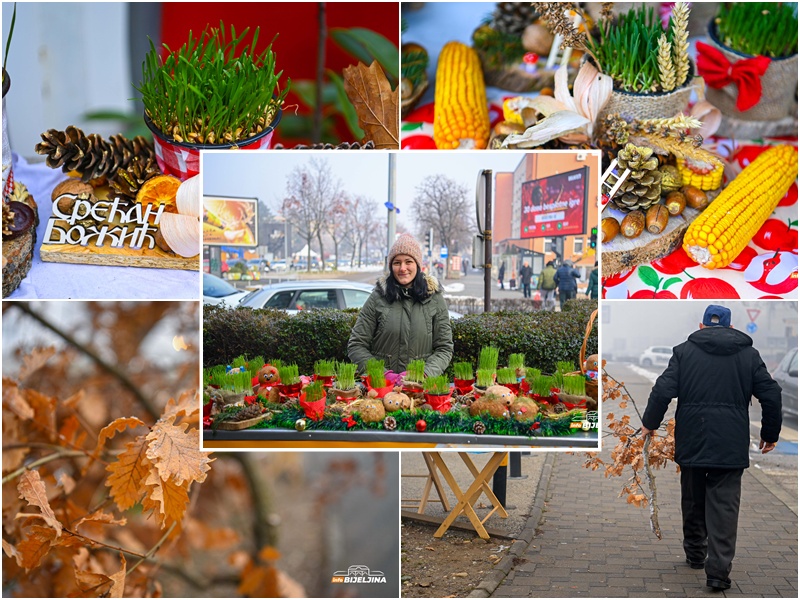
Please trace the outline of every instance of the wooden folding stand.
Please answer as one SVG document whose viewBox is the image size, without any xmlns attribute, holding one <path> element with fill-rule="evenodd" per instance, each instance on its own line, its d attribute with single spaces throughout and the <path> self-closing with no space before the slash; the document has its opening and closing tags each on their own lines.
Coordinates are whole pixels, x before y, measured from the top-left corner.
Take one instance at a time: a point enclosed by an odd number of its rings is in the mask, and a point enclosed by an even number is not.
<svg viewBox="0 0 800 600">
<path fill-rule="evenodd" d="M 483 469 L 479 471 L 467 452 L 458 453 L 474 478 L 466 492 L 462 492 L 455 478 L 439 452 L 430 452 L 430 457 L 433 465 L 440 470 L 445 480 L 455 495 L 457 502 L 434 534 L 434 538 L 441 538 L 461 513 L 465 514 L 481 538 L 488 540 L 490 536 L 483 524 L 496 512 L 503 518 L 507 518 L 508 514 L 497 498 L 492 490 L 490 482 L 506 455 L 506 452 L 493 452 Z M 473 507 L 482 493 L 486 495 L 493 507 L 487 515 L 481 520 L 476 513 Z"/>
<path fill-rule="evenodd" d="M 428 470 L 427 475 L 423 474 L 404 474 L 401 476 L 416 478 L 424 477 L 426 480 L 421 498 L 405 498 L 401 499 L 401 508 L 417 508 L 417 514 L 423 514 L 428 502 L 437 502 L 442 504 L 444 511 L 451 511 L 449 502 L 438 472 L 432 460 L 431 453 L 423 452 L 422 455 Z M 438 496 L 438 500 L 429 498 L 433 486 Z M 412 504 L 405 504 L 408 502 Z"/>
</svg>

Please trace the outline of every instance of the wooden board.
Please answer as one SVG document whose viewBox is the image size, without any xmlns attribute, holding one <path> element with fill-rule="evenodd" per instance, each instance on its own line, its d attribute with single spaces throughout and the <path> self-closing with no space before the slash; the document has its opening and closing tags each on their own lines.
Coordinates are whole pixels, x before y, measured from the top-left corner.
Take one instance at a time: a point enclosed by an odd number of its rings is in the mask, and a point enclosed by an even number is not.
<svg viewBox="0 0 800 600">
<path fill-rule="evenodd" d="M 218 424 L 216 429 L 231 431 L 236 431 L 249 428 L 255 425 L 265 418 L 268 413 L 261 414 L 262 415 L 241 421 L 223 421 Z"/>
<path fill-rule="evenodd" d="M 601 245 L 602 259 L 602 266 L 601 271 L 602 277 L 608 277 L 639 265 L 648 264 L 655 260 L 668 255 L 682 244 L 684 235 L 689 226 L 702 211 L 687 207 L 680 216 L 669 218 L 668 225 L 662 233 L 655 235 L 650 233 L 646 230 L 637 238 L 630 239 L 619 234 L 610 242 Z M 602 213 L 601 218 L 613 217 L 621 223 L 626 214 L 609 203 Z M 711 201 L 719 195 L 720 190 L 707 192 Z"/>
<path fill-rule="evenodd" d="M 199 271 L 199 255 L 191 258 L 185 258 L 164 252 L 158 248 L 139 250 L 89 247 L 41 244 L 40 253 L 42 261 L 49 262 L 99 265 L 112 266 L 127 266 L 153 268 L 190 270 Z"/>
</svg>

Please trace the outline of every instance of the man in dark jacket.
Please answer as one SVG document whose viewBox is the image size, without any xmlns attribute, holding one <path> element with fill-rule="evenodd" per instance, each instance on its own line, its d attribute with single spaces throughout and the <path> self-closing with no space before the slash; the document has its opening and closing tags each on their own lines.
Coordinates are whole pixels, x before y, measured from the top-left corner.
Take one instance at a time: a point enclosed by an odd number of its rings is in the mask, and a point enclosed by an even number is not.
<svg viewBox="0 0 800 600">
<path fill-rule="evenodd" d="M 760 449 L 764 454 L 775 448 L 781 428 L 781 388 L 771 377 L 749 336 L 732 328 L 730 309 L 712 304 L 706 310 L 699 330 L 691 334 L 687 341 L 675 347 L 667 369 L 660 376 L 652 389 L 642 421 L 642 435 L 651 435 L 660 425 L 672 397 L 678 399 L 675 417 L 675 461 L 680 466 L 684 543 L 687 564 L 696 569 L 705 568 L 708 586 L 717 591 L 731 588 L 730 573 L 734 557 L 743 470 L 749 466 L 749 405 L 754 395 L 762 406 Z"/>
<path fill-rule="evenodd" d="M 576 298 L 577 294 L 577 279 L 580 278 L 580 273 L 574 269 L 572 261 L 566 260 L 557 270 L 554 276 L 554 280 L 558 288 L 559 294 L 559 301 L 561 310 L 563 310 L 564 305 L 567 300 Z"/>
<path fill-rule="evenodd" d="M 522 288 L 524 298 L 531 298 L 531 280 L 533 273 L 532 269 L 528 262 L 524 262 L 522 267 L 519 272 L 520 284 Z"/>
<path fill-rule="evenodd" d="M 500 268 L 499 266 L 498 279 L 500 285 L 500 289 L 505 289 L 504 286 L 505 268 L 505 262 L 502 262 Z"/>
</svg>

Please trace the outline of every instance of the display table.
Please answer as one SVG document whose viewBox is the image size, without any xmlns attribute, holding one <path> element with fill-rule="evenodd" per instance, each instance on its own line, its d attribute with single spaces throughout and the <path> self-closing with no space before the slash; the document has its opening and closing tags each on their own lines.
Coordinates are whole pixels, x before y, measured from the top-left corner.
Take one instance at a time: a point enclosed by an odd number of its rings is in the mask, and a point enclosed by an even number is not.
<svg viewBox="0 0 800 600">
<path fill-rule="evenodd" d="M 16 181 L 24 184 L 38 205 L 39 220 L 31 270 L 21 284 L 7 299 L 24 299 L 200 299 L 200 271 L 130 267 L 117 267 L 46 262 L 41 261 L 39 247 L 44 236 L 52 205 L 51 195 L 54 187 L 67 176 L 59 170 L 51 169 L 43 163 L 30 164 L 14 153 L 14 176 Z"/>
<path fill-rule="evenodd" d="M 371 431 L 299 431 L 276 429 L 253 429 L 234 431 L 212 431 L 206 428 L 203 432 L 203 448 L 208 449 L 242 448 L 299 447 L 313 448 L 334 447 L 378 447 L 395 448 L 448 446 L 452 445 L 481 447 L 498 446 L 560 448 L 597 449 L 599 444 L 598 431 L 578 432 L 569 436 L 533 437 L 447 433 L 448 434 L 426 433 Z"/>
</svg>

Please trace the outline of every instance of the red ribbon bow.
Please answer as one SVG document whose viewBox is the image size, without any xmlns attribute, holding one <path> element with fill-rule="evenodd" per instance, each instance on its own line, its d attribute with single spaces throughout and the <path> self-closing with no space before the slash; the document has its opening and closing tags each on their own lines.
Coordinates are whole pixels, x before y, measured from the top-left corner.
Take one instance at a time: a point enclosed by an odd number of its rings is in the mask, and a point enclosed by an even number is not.
<svg viewBox="0 0 800 600">
<path fill-rule="evenodd" d="M 713 88 L 718 89 L 734 82 L 738 89 L 738 94 L 736 106 L 739 111 L 745 111 L 756 105 L 762 96 L 762 89 L 761 78 L 765 73 L 771 62 L 770 58 L 760 55 L 753 58 L 737 60 L 734 64 L 730 63 L 722 52 L 707 44 L 698 41 L 696 45 L 698 53 L 697 63 L 698 71 L 708 85 Z"/>
</svg>

